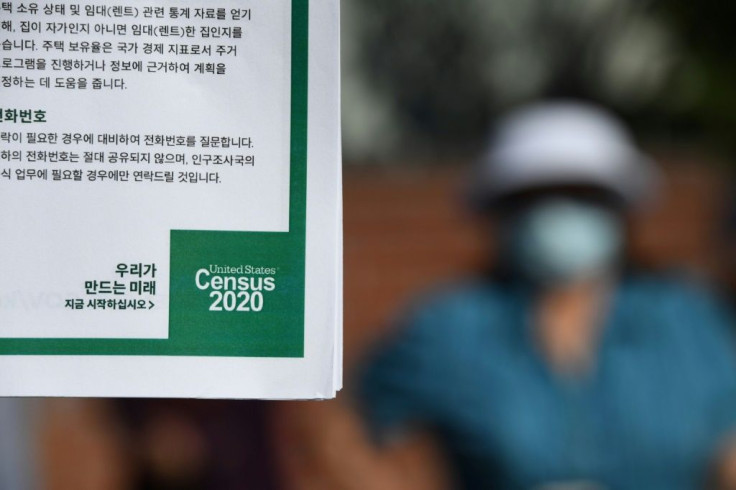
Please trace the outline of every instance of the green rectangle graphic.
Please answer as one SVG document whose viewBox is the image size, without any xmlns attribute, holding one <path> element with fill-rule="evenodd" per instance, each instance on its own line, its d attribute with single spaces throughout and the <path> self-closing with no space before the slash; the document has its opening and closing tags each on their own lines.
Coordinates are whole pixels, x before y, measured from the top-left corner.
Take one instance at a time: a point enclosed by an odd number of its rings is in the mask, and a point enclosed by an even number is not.
<svg viewBox="0 0 736 490">
<path fill-rule="evenodd" d="M 303 356 L 304 287 L 303 240 L 294 239 L 291 233 L 266 233 L 191 231 L 172 231 L 171 238 L 170 342 L 175 343 L 180 350 L 192 355 L 294 357 Z"/>
</svg>

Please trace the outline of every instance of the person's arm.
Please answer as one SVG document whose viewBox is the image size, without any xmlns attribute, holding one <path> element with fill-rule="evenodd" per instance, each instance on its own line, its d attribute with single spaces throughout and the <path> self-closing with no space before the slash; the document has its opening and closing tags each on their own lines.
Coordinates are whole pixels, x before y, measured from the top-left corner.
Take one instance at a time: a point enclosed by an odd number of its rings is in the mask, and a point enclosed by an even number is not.
<svg viewBox="0 0 736 490">
<path fill-rule="evenodd" d="M 286 480 L 285 487 L 300 490 L 323 489 L 442 490 L 451 488 L 447 463 L 432 433 L 440 418 L 437 407 L 442 398 L 442 386 L 437 378 L 438 350 L 437 332 L 441 331 L 442 321 L 431 304 L 425 304 L 413 311 L 361 364 L 348 383 L 351 393 L 341 395 L 336 401 L 316 403 L 292 403 L 278 406 L 274 425 L 278 436 L 277 449 Z"/>
</svg>

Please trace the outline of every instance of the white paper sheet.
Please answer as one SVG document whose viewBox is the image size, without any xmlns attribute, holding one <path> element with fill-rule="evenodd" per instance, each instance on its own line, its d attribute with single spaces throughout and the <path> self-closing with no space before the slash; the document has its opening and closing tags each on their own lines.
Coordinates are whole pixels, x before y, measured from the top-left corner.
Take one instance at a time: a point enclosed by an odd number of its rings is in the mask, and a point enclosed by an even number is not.
<svg viewBox="0 0 736 490">
<path fill-rule="evenodd" d="M 0 396 L 100 396 L 299 399 L 334 397 L 342 382 L 342 239 L 339 77 L 339 5 L 336 0 L 160 1 L 117 3 L 88 1 L 67 3 L 58 8 L 23 11 L 15 1 L 1 13 L 0 35 L 13 43 L 0 68 L 0 203 L 7 212 L 0 214 Z"/>
</svg>

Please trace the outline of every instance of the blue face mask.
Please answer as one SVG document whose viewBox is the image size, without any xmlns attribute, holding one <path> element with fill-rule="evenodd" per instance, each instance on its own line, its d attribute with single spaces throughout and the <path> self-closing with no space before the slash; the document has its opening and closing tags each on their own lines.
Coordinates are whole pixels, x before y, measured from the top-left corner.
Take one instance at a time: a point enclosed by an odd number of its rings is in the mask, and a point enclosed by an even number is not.
<svg viewBox="0 0 736 490">
<path fill-rule="evenodd" d="M 623 228 L 621 220 L 616 213 L 601 206 L 563 198 L 550 198 L 534 204 L 517 215 L 508 223 L 507 251 L 516 271 L 537 285 L 547 285 L 563 283 L 597 276 L 610 271 L 615 265 L 623 245 Z"/>
</svg>

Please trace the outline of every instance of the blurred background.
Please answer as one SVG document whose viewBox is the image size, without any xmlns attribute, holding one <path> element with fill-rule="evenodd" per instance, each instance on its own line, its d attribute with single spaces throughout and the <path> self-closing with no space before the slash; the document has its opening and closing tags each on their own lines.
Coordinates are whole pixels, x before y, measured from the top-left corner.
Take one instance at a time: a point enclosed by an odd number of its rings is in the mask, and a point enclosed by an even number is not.
<svg viewBox="0 0 736 490">
<path fill-rule="evenodd" d="M 454 0 L 346 0 L 342 2 L 345 270 L 345 390 L 336 401 L 283 403 L 178 401 L 30 400 L 0 410 L 0 417 L 16 409 L 14 427 L 0 427 L 1 439 L 14 442 L 9 449 L 0 444 L 0 475 L 7 474 L 2 488 L 92 489 L 443 488 L 443 475 L 431 467 L 416 475 L 411 455 L 389 458 L 371 447 L 351 402 L 351 373 L 364 354 L 391 329 L 394 316 L 411 298 L 434 284 L 454 280 L 486 263 L 489 256 L 482 229 L 463 206 L 462 189 L 468 170 L 488 140 L 489 131 L 498 115 L 519 104 L 545 97 L 572 97 L 595 101 L 612 109 L 632 127 L 640 143 L 662 166 L 667 177 L 661 197 L 634 222 L 633 248 L 637 261 L 653 268 L 676 270 L 730 292 L 736 281 L 734 266 L 736 214 L 731 203 L 732 162 L 736 154 L 736 67 L 734 60 L 736 3 L 716 0 Z"/>
</svg>

